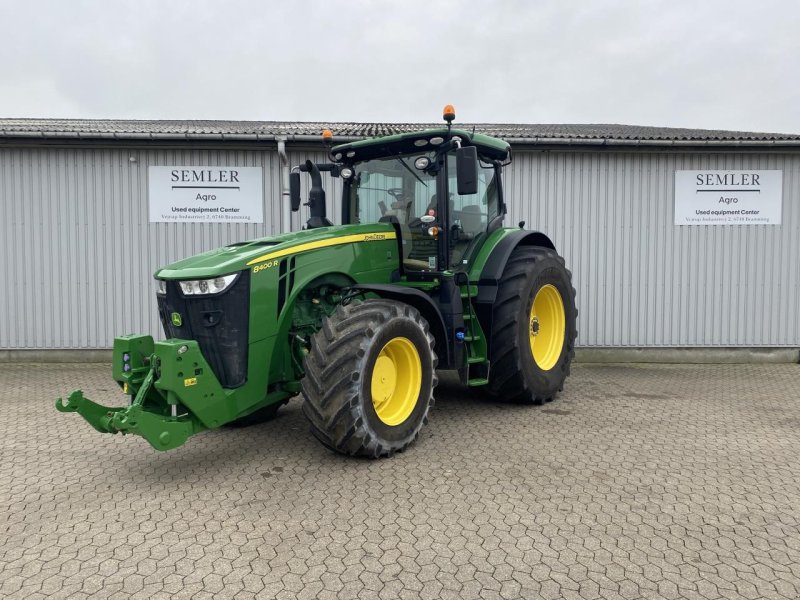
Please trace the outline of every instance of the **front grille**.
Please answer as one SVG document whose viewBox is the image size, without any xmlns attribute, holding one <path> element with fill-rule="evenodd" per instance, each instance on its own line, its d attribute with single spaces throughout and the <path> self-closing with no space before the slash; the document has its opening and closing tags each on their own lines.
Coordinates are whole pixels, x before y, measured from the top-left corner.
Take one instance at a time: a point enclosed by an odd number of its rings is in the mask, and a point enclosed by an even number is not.
<svg viewBox="0 0 800 600">
<path fill-rule="evenodd" d="M 168 338 L 196 340 L 201 351 L 223 387 L 235 388 L 245 384 L 247 376 L 249 320 L 250 270 L 240 273 L 230 288 L 221 294 L 213 296 L 183 296 L 177 281 L 167 281 L 166 295 L 158 295 L 158 309 L 165 333 Z M 180 313 L 182 322 L 179 327 L 172 323 L 172 313 Z"/>
</svg>

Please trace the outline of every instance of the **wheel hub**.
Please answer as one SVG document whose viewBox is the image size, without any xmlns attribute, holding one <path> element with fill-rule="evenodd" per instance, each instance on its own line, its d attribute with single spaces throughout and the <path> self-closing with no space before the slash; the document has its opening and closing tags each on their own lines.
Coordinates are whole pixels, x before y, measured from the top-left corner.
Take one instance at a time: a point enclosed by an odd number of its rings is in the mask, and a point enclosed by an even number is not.
<svg viewBox="0 0 800 600">
<path fill-rule="evenodd" d="M 422 379 L 422 365 L 420 356 L 414 344 L 408 338 L 398 337 L 389 341 L 381 350 L 373 366 L 371 382 L 371 391 L 373 406 L 378 417 L 385 424 L 393 426 L 403 423 L 413 412 L 420 394 Z"/>
<path fill-rule="evenodd" d="M 535 337 L 536 336 L 538 335 L 540 328 L 540 324 L 537 316 L 532 318 L 530 323 L 531 335 Z"/>
<path fill-rule="evenodd" d="M 531 352 L 535 363 L 541 369 L 545 371 L 549 370 L 556 366 L 561 355 L 564 343 L 566 328 L 566 315 L 562 298 L 557 288 L 551 284 L 547 284 L 540 287 L 535 296 L 531 307 L 529 340 Z"/>
<path fill-rule="evenodd" d="M 395 390 L 397 381 L 397 370 L 393 361 L 387 356 L 382 354 L 377 358 L 373 374 L 373 401 L 381 403 L 385 402 L 390 399 Z"/>
</svg>

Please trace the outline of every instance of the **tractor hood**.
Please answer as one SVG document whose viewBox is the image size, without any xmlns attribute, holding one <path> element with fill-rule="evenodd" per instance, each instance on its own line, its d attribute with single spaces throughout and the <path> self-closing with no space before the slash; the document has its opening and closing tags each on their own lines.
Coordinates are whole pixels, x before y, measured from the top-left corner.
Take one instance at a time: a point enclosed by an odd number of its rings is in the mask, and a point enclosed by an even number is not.
<svg viewBox="0 0 800 600">
<path fill-rule="evenodd" d="M 363 241 L 371 236 L 386 236 L 386 239 L 394 238 L 395 232 L 393 226 L 387 223 L 325 227 L 267 237 L 247 242 L 237 243 L 180 260 L 164 267 L 155 272 L 154 276 L 159 279 L 194 279 L 211 278 L 241 271 L 271 259 L 330 246 Z"/>
</svg>

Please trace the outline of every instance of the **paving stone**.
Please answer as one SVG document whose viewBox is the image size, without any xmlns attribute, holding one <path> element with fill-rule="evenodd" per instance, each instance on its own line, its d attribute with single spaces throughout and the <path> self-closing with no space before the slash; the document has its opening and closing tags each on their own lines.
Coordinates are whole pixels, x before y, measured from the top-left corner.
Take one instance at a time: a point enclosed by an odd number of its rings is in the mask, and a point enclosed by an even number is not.
<svg viewBox="0 0 800 600">
<path fill-rule="evenodd" d="M 577 365 L 558 401 L 541 407 L 495 404 L 446 382 L 438 390 L 430 422 L 413 448 L 388 460 L 372 461 L 346 459 L 326 451 L 308 434 L 298 398 L 282 409 L 277 420 L 245 429 L 223 429 L 200 434 L 175 451 L 159 454 L 140 438 L 97 434 L 79 416 L 56 413 L 53 400 L 77 387 L 102 403 L 124 402 L 105 365 L 0 365 L 0 594 L 4 598 L 460 598 L 567 598 L 797 599 L 800 585 L 800 365 Z"/>
</svg>

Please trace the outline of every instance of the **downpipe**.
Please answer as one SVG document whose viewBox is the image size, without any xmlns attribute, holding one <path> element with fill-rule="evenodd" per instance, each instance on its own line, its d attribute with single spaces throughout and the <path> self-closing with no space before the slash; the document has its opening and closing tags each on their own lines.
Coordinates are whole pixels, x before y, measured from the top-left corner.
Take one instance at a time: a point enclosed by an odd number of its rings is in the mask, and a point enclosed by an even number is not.
<svg viewBox="0 0 800 600">
<path fill-rule="evenodd" d="M 291 212 L 289 209 L 290 203 L 290 167 L 288 157 L 286 150 L 286 142 L 287 138 L 283 136 L 276 137 L 278 154 L 281 164 L 281 193 L 282 201 L 280 206 L 282 217 L 282 233 L 288 233 L 292 231 Z"/>
</svg>

